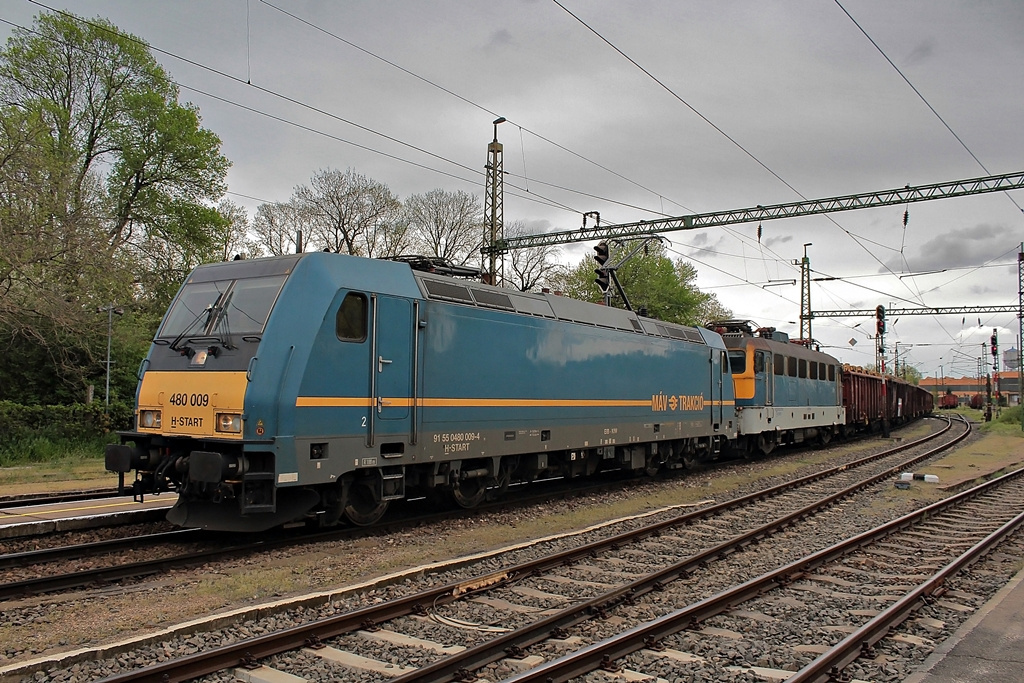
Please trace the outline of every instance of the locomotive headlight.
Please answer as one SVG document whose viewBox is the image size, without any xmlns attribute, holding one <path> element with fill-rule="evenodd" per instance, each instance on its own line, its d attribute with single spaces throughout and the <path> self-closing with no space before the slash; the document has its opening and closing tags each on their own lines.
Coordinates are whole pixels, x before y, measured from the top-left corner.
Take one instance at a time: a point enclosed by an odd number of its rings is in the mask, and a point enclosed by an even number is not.
<svg viewBox="0 0 1024 683">
<path fill-rule="evenodd" d="M 161 427 L 162 420 L 161 411 L 159 410 L 140 410 L 139 415 L 139 423 L 142 428 L 151 429 L 157 429 Z"/>
<path fill-rule="evenodd" d="M 240 414 L 228 413 L 216 413 L 216 429 L 218 432 L 235 433 L 241 433 L 242 427 L 242 417 Z"/>
</svg>

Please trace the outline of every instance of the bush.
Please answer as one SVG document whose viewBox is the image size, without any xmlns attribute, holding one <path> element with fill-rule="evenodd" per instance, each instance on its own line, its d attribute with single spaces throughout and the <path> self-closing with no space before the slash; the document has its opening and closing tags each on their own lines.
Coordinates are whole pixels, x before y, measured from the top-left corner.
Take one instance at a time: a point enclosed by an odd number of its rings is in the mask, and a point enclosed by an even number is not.
<svg viewBox="0 0 1024 683">
<path fill-rule="evenodd" d="M 6 401 L 0 401 L 0 433 L 9 438 L 23 438 L 35 436 L 72 439 L 90 438 L 128 427 L 131 421 L 131 407 L 125 405 L 111 404 L 109 414 L 105 413 L 103 405 L 95 402 L 90 404 L 60 405 L 45 406 L 35 405 L 23 405 Z"/>
<path fill-rule="evenodd" d="M 1021 411 L 1022 409 L 1020 405 L 1009 408 L 1001 408 L 999 417 L 994 420 L 1000 423 L 1015 424 L 1019 426 L 1021 423 Z"/>
<path fill-rule="evenodd" d="M 103 453 L 103 445 L 113 440 L 112 431 L 130 428 L 133 410 L 130 405 L 112 403 L 108 414 L 100 403 L 50 406 L 24 405 L 7 401 L 0 401 L 0 434 L 5 435 L 0 445 L 0 466 L 31 462 L 50 462 L 71 457 L 92 457 Z"/>
</svg>

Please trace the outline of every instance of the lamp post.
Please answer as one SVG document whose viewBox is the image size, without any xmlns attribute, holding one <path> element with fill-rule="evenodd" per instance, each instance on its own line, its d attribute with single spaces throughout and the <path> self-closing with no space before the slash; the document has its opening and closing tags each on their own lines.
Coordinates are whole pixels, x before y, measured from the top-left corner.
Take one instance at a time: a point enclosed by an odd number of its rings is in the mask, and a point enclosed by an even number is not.
<svg viewBox="0 0 1024 683">
<path fill-rule="evenodd" d="M 112 334 L 112 321 L 115 314 L 119 316 L 123 315 L 124 311 L 122 307 L 117 307 L 112 303 L 106 306 L 97 308 L 97 312 L 108 312 L 108 328 L 107 351 L 105 364 L 106 368 L 105 407 L 105 411 L 109 412 L 109 396 L 110 376 L 111 356 Z"/>
</svg>

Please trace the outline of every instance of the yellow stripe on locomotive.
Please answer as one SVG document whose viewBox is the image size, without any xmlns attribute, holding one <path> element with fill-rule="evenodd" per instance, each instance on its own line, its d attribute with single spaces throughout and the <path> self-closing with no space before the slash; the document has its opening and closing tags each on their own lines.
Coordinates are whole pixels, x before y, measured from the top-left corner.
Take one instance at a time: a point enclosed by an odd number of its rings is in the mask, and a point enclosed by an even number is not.
<svg viewBox="0 0 1024 683">
<path fill-rule="evenodd" d="M 245 372 L 175 372 L 149 371 L 144 375 L 139 392 L 137 422 L 138 430 L 143 433 L 161 434 L 167 436 L 212 437 L 228 439 L 241 439 L 243 435 L 243 409 L 247 381 Z"/>
</svg>

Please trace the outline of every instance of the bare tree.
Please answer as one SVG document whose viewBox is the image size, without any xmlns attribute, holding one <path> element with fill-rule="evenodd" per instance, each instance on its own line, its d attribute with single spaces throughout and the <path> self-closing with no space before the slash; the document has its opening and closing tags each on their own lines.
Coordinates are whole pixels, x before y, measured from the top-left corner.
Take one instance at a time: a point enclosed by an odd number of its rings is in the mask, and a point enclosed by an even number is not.
<svg viewBox="0 0 1024 683">
<path fill-rule="evenodd" d="M 407 216 L 399 209 L 390 221 L 380 221 L 371 226 L 365 236 L 365 255 L 371 258 L 388 258 L 407 253 L 412 246 L 414 236 L 410 228 Z"/>
<path fill-rule="evenodd" d="M 268 254 L 272 256 L 277 256 L 295 252 L 298 232 L 303 226 L 301 214 L 295 200 L 284 203 L 261 204 L 258 208 L 252 224 L 252 231 L 261 254 Z"/>
<path fill-rule="evenodd" d="M 310 227 L 310 242 L 315 248 L 353 255 L 369 256 L 371 251 L 376 251 L 376 245 L 369 236 L 380 226 L 393 222 L 400 211 L 401 203 L 386 185 L 350 170 L 344 172 L 328 169 L 316 173 L 308 186 L 297 186 L 293 199 Z"/>
<path fill-rule="evenodd" d="M 218 246 L 220 247 L 222 260 L 226 261 L 239 256 L 246 258 L 257 257 L 260 253 L 259 244 L 250 237 L 249 232 L 250 225 L 248 215 L 245 208 L 228 200 L 222 200 L 217 207 L 218 212 L 227 219 L 227 223 L 223 228 L 218 236 Z"/>
<path fill-rule="evenodd" d="M 471 259 L 477 257 L 482 243 L 482 212 L 479 198 L 465 191 L 448 192 L 436 189 L 421 195 L 414 195 L 406 199 L 405 207 L 411 229 L 415 234 L 413 247 L 426 255 L 442 257 L 457 265 L 464 265 Z"/>
<path fill-rule="evenodd" d="M 558 247 L 552 245 L 510 250 L 505 257 L 504 286 L 514 287 L 523 292 L 530 291 L 537 287 L 550 285 L 564 267 L 556 260 L 558 253 Z M 517 237 L 530 234 L 523 222 L 517 221 L 505 225 L 505 237 Z"/>
</svg>

